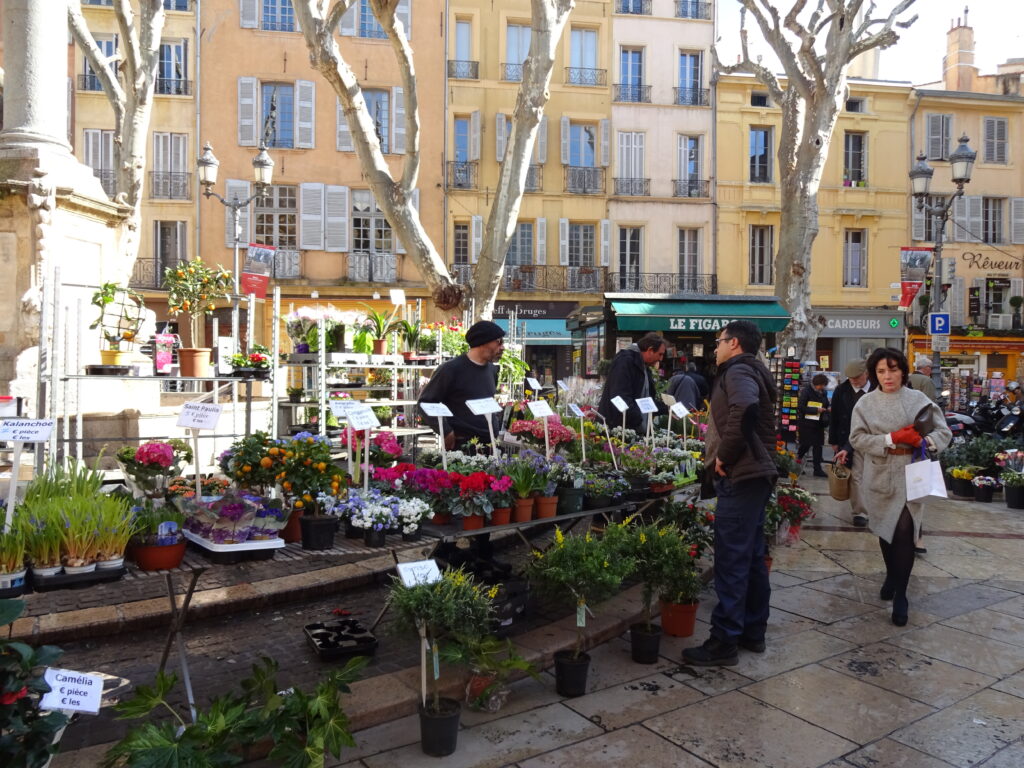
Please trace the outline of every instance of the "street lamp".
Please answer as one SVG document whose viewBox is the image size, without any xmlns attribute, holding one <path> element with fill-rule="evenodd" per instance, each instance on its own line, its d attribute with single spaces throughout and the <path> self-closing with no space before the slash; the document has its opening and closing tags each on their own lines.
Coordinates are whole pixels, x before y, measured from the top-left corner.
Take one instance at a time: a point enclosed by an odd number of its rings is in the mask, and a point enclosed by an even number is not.
<svg viewBox="0 0 1024 768">
<path fill-rule="evenodd" d="M 940 312 L 942 301 L 941 295 L 943 277 L 942 254 L 944 230 L 955 200 L 964 194 L 964 185 L 970 182 L 972 170 L 977 153 L 968 146 L 969 138 L 965 135 L 961 135 L 957 149 L 948 158 L 951 166 L 952 180 L 957 190 L 944 201 L 933 205 L 925 202 L 935 170 L 928 165 L 923 152 L 918 155 L 917 162 L 909 174 L 917 210 L 924 213 L 925 217 L 934 219 L 933 225 L 934 251 L 934 267 L 931 294 L 931 312 Z M 932 358 L 933 362 L 932 377 L 937 391 L 942 392 L 941 365 L 941 351 L 935 347 L 935 339 L 933 335 Z"/>
</svg>

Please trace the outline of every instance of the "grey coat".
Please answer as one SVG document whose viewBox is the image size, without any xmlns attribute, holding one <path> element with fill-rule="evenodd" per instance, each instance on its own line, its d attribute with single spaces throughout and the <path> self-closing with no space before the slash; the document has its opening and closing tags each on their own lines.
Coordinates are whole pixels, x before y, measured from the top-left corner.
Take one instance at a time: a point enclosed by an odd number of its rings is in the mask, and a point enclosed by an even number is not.
<svg viewBox="0 0 1024 768">
<path fill-rule="evenodd" d="M 925 408 L 929 409 L 931 428 L 928 438 L 935 453 L 942 452 L 953 438 L 941 410 L 922 392 L 904 387 L 894 393 L 884 393 L 879 388 L 860 398 L 853 410 L 850 441 L 856 453 L 862 457 L 863 465 L 860 475 L 859 501 L 870 513 L 870 528 L 876 535 L 890 543 L 903 508 L 907 507 L 913 519 L 916 538 L 920 531 L 924 509 L 924 500 L 906 501 L 905 466 L 913 460 L 913 455 L 891 455 L 887 450 L 886 435 L 914 422 L 916 416 Z"/>
</svg>

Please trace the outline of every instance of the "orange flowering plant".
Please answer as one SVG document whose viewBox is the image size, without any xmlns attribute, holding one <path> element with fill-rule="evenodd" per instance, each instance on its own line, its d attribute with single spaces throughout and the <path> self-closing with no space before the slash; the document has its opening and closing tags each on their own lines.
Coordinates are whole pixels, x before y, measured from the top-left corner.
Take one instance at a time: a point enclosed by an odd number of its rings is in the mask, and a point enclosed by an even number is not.
<svg viewBox="0 0 1024 768">
<path fill-rule="evenodd" d="M 317 512 L 316 502 L 319 494 L 337 495 L 344 482 L 342 471 L 331 463 L 331 446 L 328 438 L 314 435 L 308 432 L 301 432 L 288 441 L 283 441 L 278 447 L 284 451 L 282 462 L 273 464 L 275 469 L 280 468 L 276 476 L 286 497 L 293 500 L 293 506 L 299 509 L 308 508 Z"/>
<path fill-rule="evenodd" d="M 210 314 L 214 309 L 216 300 L 228 297 L 233 286 L 231 272 L 218 265 L 214 269 L 198 259 L 188 262 L 183 262 L 165 269 L 163 283 L 168 292 L 168 312 L 172 317 L 186 312 L 189 316 L 192 345 L 199 346 L 199 319 L 205 314 Z"/>
</svg>

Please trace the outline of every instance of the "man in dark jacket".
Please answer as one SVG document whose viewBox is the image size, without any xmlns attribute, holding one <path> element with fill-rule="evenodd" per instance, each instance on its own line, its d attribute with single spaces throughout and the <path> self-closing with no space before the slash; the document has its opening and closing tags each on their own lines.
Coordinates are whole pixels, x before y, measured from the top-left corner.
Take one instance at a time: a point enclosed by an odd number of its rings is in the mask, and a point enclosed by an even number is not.
<svg viewBox="0 0 1024 768">
<path fill-rule="evenodd" d="M 619 396 L 627 403 L 626 427 L 638 432 L 645 431 L 646 423 L 636 403 L 636 398 L 653 397 L 661 414 L 667 412 L 665 405 L 657 396 L 654 379 L 650 367 L 663 359 L 666 344 L 664 338 L 654 333 L 649 333 L 633 344 L 617 353 L 610 367 L 601 396 L 598 410 L 610 427 L 621 426 L 623 416 L 611 402 L 614 397 Z"/>
<path fill-rule="evenodd" d="M 807 452 L 811 451 L 813 459 L 813 474 L 817 477 L 827 477 L 821 466 L 827 414 L 829 410 L 829 399 L 826 390 L 829 378 L 823 374 L 815 374 L 812 379 L 801 391 L 798 398 L 799 436 L 799 445 L 796 460 L 802 461 Z"/>
<path fill-rule="evenodd" d="M 665 393 L 671 396 L 678 402 L 682 403 L 688 411 L 698 410 L 701 403 L 701 399 L 699 389 L 694 379 L 687 372 L 679 370 L 675 373 L 669 381 L 665 389 Z"/>
<path fill-rule="evenodd" d="M 709 421 L 705 444 L 705 464 L 718 500 L 714 528 L 714 580 L 718 602 L 711 616 L 711 636 L 703 645 L 683 650 L 683 662 L 698 666 L 734 666 L 738 660 L 738 646 L 758 654 L 765 650 L 765 634 L 769 613 L 770 585 L 765 561 L 764 511 L 779 474 L 774 459 L 776 429 L 775 418 L 776 387 L 768 370 L 756 356 L 761 344 L 761 332 L 750 321 L 734 321 L 724 327 L 715 345 L 718 376 L 712 386 Z"/>
<path fill-rule="evenodd" d="M 698 372 L 696 364 L 691 361 L 687 363 L 686 370 L 688 376 L 693 379 L 698 388 L 700 399 L 698 403 L 698 409 L 703 409 L 703 401 L 707 399 L 710 395 L 710 388 L 707 380 L 702 374 Z"/>
<path fill-rule="evenodd" d="M 857 527 L 867 527 L 869 520 L 868 511 L 860 501 L 858 493 L 862 463 L 862 457 L 853 455 L 853 450 L 849 442 L 852 414 L 854 407 L 861 397 L 872 389 L 864 360 L 852 360 L 844 368 L 845 381 L 838 385 L 833 395 L 829 433 L 829 442 L 833 450 L 835 464 L 852 466 L 852 475 L 850 485 L 850 500 L 853 513 L 853 524 Z"/>
</svg>

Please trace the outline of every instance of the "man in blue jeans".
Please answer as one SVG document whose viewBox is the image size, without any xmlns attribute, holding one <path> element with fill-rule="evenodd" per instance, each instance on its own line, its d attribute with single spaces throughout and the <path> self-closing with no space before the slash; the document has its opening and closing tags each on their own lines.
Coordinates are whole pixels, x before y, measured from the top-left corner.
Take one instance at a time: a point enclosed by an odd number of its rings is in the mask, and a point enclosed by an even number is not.
<svg viewBox="0 0 1024 768">
<path fill-rule="evenodd" d="M 711 389 L 709 422 L 705 445 L 706 476 L 703 497 L 718 496 L 714 530 L 714 581 L 718 602 L 712 614 L 710 638 L 700 646 L 683 650 L 683 662 L 696 666 L 729 666 L 737 664 L 739 647 L 759 654 L 764 651 L 771 588 L 765 561 L 764 524 L 765 508 L 778 476 L 774 456 L 776 434 L 775 409 L 777 390 L 765 365 L 756 357 L 762 339 L 760 331 L 750 321 L 734 321 L 725 326 L 716 342 L 717 377 Z"/>
</svg>

